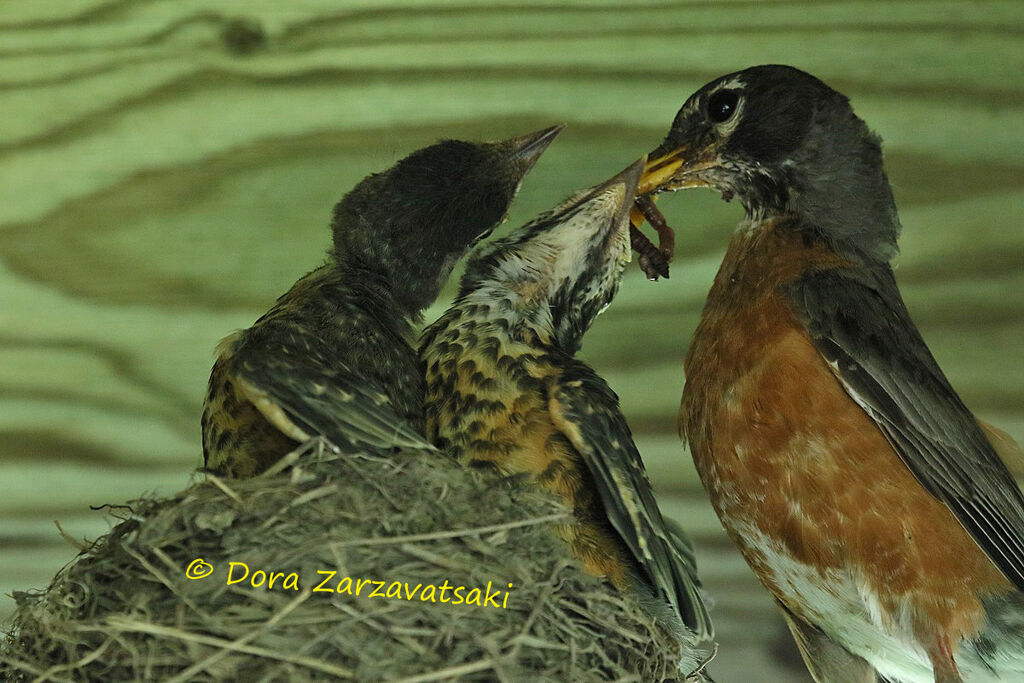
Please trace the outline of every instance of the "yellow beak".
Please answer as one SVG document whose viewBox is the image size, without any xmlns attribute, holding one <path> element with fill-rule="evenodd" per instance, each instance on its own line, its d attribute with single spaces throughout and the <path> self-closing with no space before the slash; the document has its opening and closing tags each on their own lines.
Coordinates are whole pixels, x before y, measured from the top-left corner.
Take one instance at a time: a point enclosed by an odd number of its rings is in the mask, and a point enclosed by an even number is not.
<svg viewBox="0 0 1024 683">
<path fill-rule="evenodd" d="M 666 154 L 661 154 L 648 160 L 637 188 L 637 195 L 640 196 L 666 190 L 674 190 L 695 187 L 705 187 L 710 184 L 700 177 L 700 172 L 715 166 L 717 162 L 717 144 L 713 144 L 704 149 L 698 150 L 696 154 L 686 147 L 680 147 Z"/>
<path fill-rule="evenodd" d="M 684 162 L 681 154 L 683 150 L 677 149 L 670 153 L 648 161 L 645 167 L 637 188 L 637 195 L 649 194 L 667 186 L 682 167 Z"/>
</svg>

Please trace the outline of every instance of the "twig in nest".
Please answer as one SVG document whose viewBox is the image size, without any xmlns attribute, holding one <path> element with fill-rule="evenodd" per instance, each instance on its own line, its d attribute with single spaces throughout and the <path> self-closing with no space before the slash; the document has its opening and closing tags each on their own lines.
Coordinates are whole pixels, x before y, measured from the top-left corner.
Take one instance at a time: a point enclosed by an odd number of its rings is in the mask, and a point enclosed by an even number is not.
<svg viewBox="0 0 1024 683">
<path fill-rule="evenodd" d="M 206 476 L 207 481 L 213 484 L 235 501 L 239 503 L 243 502 L 240 496 L 223 482 L 219 477 L 212 473 L 207 473 Z"/>
<path fill-rule="evenodd" d="M 233 641 L 233 645 L 245 645 L 272 628 L 286 616 L 294 610 L 311 596 L 311 590 L 307 588 L 260 626 L 249 633 Z M 173 678 L 167 679 L 167 683 L 183 683 L 192 679 L 197 673 L 207 670 L 230 653 L 231 649 L 225 648 L 215 652 L 186 669 Z"/>
<path fill-rule="evenodd" d="M 429 683 L 427 682 L 452 678 L 477 672 L 493 668 L 494 664 L 489 658 L 477 661 L 446 668 L 428 673 L 396 680 L 394 683 Z"/>
<path fill-rule="evenodd" d="M 320 458 L 326 449 L 336 453 L 339 450 L 323 437 L 317 436 L 305 442 L 283 456 L 266 470 L 258 476 L 268 479 L 292 465 L 303 455 L 312 451 Z"/>
<path fill-rule="evenodd" d="M 505 529 L 510 529 L 547 523 L 567 519 L 568 513 L 556 513 L 556 514 L 488 526 L 459 529 L 403 536 L 366 538 L 338 542 L 331 545 L 335 547 L 379 545 L 435 540 L 488 533 Z"/>
<path fill-rule="evenodd" d="M 309 657 L 285 653 L 207 635 L 130 619 L 114 615 L 107 618 L 105 624 L 109 629 L 134 632 L 177 639 L 186 642 L 190 642 L 295 664 L 343 678 L 352 679 L 353 673 L 343 668 Z M 107 630 L 101 627 L 86 625 L 75 629 L 83 632 Z"/>
<path fill-rule="evenodd" d="M 89 546 L 73 537 L 65 531 L 57 520 L 53 520 L 60 536 L 66 541 L 80 551 L 86 550 Z"/>
</svg>

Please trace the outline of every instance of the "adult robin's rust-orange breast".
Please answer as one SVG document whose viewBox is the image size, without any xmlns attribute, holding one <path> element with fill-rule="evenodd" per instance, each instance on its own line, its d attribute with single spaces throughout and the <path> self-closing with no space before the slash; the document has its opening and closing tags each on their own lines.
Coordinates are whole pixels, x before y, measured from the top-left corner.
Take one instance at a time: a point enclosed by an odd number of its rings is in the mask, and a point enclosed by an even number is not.
<svg viewBox="0 0 1024 683">
<path fill-rule="evenodd" d="M 806 566 L 803 576 L 827 589 L 836 571 L 857 575 L 862 590 L 893 618 L 903 610 L 928 616 L 915 622 L 915 635 L 924 642 L 975 636 L 986 620 L 979 597 L 1008 592 L 1013 587 L 944 505 L 919 484 L 868 415 L 846 393 L 783 296 L 784 287 L 811 271 L 850 267 L 846 260 L 821 245 L 809 245 L 781 219 L 734 236 L 713 286 L 685 362 L 687 380 L 680 411 L 680 430 L 687 435 L 699 473 L 723 524 L 755 572 L 791 612 L 813 624 L 823 619 L 819 606 L 783 584 L 796 581 L 792 565 Z M 776 560 L 781 553 L 789 557 L 782 568 Z"/>
</svg>

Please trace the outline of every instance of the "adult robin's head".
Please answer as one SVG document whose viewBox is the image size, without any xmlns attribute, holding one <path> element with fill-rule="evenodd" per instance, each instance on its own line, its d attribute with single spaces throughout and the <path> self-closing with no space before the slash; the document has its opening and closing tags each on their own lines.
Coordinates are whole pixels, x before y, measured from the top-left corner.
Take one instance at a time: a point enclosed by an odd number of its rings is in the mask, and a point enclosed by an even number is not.
<svg viewBox="0 0 1024 683">
<path fill-rule="evenodd" d="M 886 261 L 895 254 L 899 224 L 889 184 L 883 168 L 880 140 L 853 111 L 847 98 L 809 74 L 789 66 L 769 65 L 753 67 L 715 79 L 692 95 L 678 113 L 664 142 L 652 153 L 640 187 L 641 194 L 693 187 L 712 187 L 722 192 L 724 199 L 739 198 L 752 222 L 784 214 L 792 215 L 809 235 L 825 240 L 836 250 L 848 256 Z"/>
<path fill-rule="evenodd" d="M 641 159 L 607 181 L 576 193 L 554 208 L 540 215 L 507 237 L 492 244 L 475 254 L 468 263 L 459 299 L 476 294 L 487 301 L 497 301 L 502 310 L 506 310 L 510 329 L 523 325 L 552 338 L 565 352 L 572 353 L 579 348 L 583 335 L 597 316 L 612 300 L 618 288 L 625 265 L 630 261 L 629 212 L 635 198 L 635 190 L 643 168 Z"/>
<path fill-rule="evenodd" d="M 504 219 L 525 175 L 561 130 L 561 125 L 497 142 L 473 142 L 446 140 L 412 153 L 387 170 L 367 177 L 336 205 L 333 218 L 334 256 L 341 268 L 385 277 L 398 303 L 414 315 L 433 302 L 458 259 L 478 240 L 486 236 Z"/>
</svg>

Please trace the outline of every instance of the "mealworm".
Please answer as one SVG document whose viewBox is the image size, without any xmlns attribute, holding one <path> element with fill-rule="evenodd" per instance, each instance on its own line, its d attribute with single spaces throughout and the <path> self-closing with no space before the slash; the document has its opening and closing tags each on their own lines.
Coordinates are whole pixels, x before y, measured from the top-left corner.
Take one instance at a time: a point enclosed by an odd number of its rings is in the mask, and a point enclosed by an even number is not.
<svg viewBox="0 0 1024 683">
<path fill-rule="evenodd" d="M 657 280 L 659 276 L 669 278 L 669 269 L 668 262 L 663 252 L 657 247 L 635 226 L 631 224 L 630 229 L 631 247 L 639 254 L 638 263 L 649 280 Z"/>
<path fill-rule="evenodd" d="M 667 262 L 671 260 L 674 254 L 674 230 L 668 225 L 664 217 L 657 208 L 651 195 L 644 195 L 637 198 L 635 203 L 642 213 L 647 221 L 655 230 L 659 237 L 659 249 L 664 255 Z"/>
</svg>

